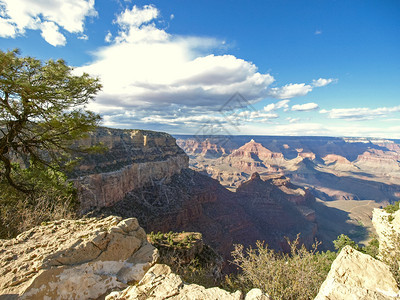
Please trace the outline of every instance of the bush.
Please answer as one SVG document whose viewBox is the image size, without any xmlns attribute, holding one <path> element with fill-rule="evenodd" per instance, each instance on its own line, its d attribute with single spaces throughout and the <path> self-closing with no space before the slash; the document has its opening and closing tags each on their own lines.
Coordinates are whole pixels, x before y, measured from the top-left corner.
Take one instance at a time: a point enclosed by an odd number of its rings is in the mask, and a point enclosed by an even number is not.
<svg viewBox="0 0 400 300">
<path fill-rule="evenodd" d="M 31 167 L 24 169 L 15 167 L 13 172 L 18 172 L 17 176 L 18 180 L 23 181 L 27 186 L 31 186 L 34 192 L 26 194 L 15 189 L 5 181 L 0 181 L 0 238 L 12 238 L 24 231 L 46 222 L 62 218 L 74 218 L 77 204 L 74 189 L 71 182 L 67 181 L 66 176 L 62 173 L 48 168 L 44 170 Z"/>
<path fill-rule="evenodd" d="M 335 249 L 339 251 L 347 245 L 348 245 L 357 250 L 359 250 L 359 245 L 348 237 L 347 235 L 343 234 L 341 234 L 341 235 L 337 237 L 337 239 L 333 241 L 333 242 Z"/>
<path fill-rule="evenodd" d="M 393 213 L 397 211 L 398 209 L 399 211 L 400 205 L 400 201 L 395 202 L 393 205 L 388 205 L 385 207 L 384 208 L 385 211 L 389 213 Z"/>
<path fill-rule="evenodd" d="M 232 253 L 233 258 L 233 263 L 238 266 L 242 273 L 236 276 L 231 276 L 226 278 L 226 284 L 232 288 L 239 288 L 245 291 L 255 288 L 259 288 L 270 295 L 274 299 L 313 299 L 318 292 L 320 286 L 325 279 L 331 264 L 336 256 L 335 252 L 317 252 L 317 247 L 321 244 L 316 241 L 311 250 L 307 250 L 304 245 L 299 246 L 299 236 L 293 241 L 288 241 L 290 248 L 290 253 L 279 253 L 258 241 L 255 249 L 250 248 L 245 251 L 243 245 L 235 245 L 235 249 Z"/>
<path fill-rule="evenodd" d="M 338 249 L 338 252 L 347 245 L 348 245 L 357 250 L 361 252 L 369 255 L 375 258 L 377 258 L 377 256 L 379 252 L 379 242 L 376 236 L 371 234 L 369 243 L 365 246 L 362 247 L 358 245 L 355 241 L 351 240 L 347 235 L 341 234 L 337 239 L 333 241 L 334 246 L 337 251 Z"/>
</svg>

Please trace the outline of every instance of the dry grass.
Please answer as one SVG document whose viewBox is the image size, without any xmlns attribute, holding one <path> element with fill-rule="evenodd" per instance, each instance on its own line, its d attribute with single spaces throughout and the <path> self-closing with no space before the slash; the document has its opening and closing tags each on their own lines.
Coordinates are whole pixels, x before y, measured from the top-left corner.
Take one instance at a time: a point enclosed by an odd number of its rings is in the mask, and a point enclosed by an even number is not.
<svg viewBox="0 0 400 300">
<path fill-rule="evenodd" d="M 20 233 L 43 223 L 59 219 L 72 219 L 76 217 L 74 206 L 75 202 L 73 196 L 65 196 L 51 197 L 45 194 L 43 194 L 35 198 L 34 203 L 29 197 L 23 198 L 12 205 L 4 205 L 0 207 L 0 238 L 12 238 Z"/>
</svg>

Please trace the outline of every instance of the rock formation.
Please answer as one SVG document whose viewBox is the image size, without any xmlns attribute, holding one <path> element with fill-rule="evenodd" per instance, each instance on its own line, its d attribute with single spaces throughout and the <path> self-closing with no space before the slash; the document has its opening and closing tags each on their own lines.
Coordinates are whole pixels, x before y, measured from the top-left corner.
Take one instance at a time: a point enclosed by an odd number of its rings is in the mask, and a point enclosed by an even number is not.
<svg viewBox="0 0 400 300">
<path fill-rule="evenodd" d="M 75 178 L 75 184 L 78 190 L 78 195 L 81 205 L 81 211 L 86 212 L 91 209 L 109 206 L 123 199 L 126 194 L 136 188 L 140 188 L 154 180 L 163 180 L 167 182 L 174 174 L 180 173 L 183 168 L 187 168 L 189 159 L 182 149 L 177 146 L 174 138 L 165 133 L 141 130 L 127 130 L 104 128 L 99 128 L 85 140 L 80 143 L 85 146 L 93 146 L 101 142 L 107 149 L 104 153 L 85 155 L 80 163 L 79 169 L 75 170 L 69 177 Z"/>
<path fill-rule="evenodd" d="M 143 299 L 169 299 L 173 300 L 184 299 L 212 299 L 241 300 L 243 299 L 243 295 L 239 290 L 234 293 L 230 293 L 222 289 L 215 287 L 208 289 L 202 286 L 194 284 L 185 284 L 179 276 L 171 272 L 171 269 L 166 265 L 157 264 L 150 269 L 139 283 L 138 285 L 129 287 L 121 292 L 115 292 L 106 297 L 106 300 L 113 300 L 122 299 L 126 300 Z M 245 300 L 268 300 L 270 298 L 258 289 L 253 289 L 246 295 Z"/>
<path fill-rule="evenodd" d="M 398 299 L 400 293 L 396 282 L 387 265 L 382 262 L 375 259 L 368 255 L 355 250 L 349 246 L 345 246 L 341 251 L 339 255 L 333 263 L 326 279 L 322 285 L 315 300 L 342 299 L 364 299 L 368 300 L 389 299 Z"/>
<path fill-rule="evenodd" d="M 386 261 L 385 256 L 399 255 L 400 246 L 398 237 L 400 233 L 400 210 L 393 213 L 389 213 L 382 209 L 374 209 L 373 214 L 373 224 L 377 232 L 379 243 L 379 250 L 381 261 L 360 252 L 347 245 L 343 248 L 333 263 L 326 279 L 322 285 L 316 298 L 317 300 L 328 299 L 399 299 L 400 295 L 400 291 L 397 283 L 388 265 L 383 262 Z"/>
<path fill-rule="evenodd" d="M 0 240 L 0 298 L 45 299 L 79 299 L 98 298 L 105 295 L 114 290 L 120 290 L 141 279 L 146 271 L 153 265 L 158 257 L 158 252 L 152 245 L 147 242 L 146 234 L 135 218 L 125 219 L 111 216 L 105 219 L 60 220 L 39 226 L 23 233 L 11 240 Z"/>
<path fill-rule="evenodd" d="M 395 254 L 395 250 L 399 251 L 400 244 L 396 245 L 395 246 L 395 242 L 400 243 L 400 210 L 393 213 L 389 213 L 382 209 L 374 209 L 372 222 L 378 236 L 379 242 L 379 249 L 380 255 L 388 253 Z"/>
</svg>

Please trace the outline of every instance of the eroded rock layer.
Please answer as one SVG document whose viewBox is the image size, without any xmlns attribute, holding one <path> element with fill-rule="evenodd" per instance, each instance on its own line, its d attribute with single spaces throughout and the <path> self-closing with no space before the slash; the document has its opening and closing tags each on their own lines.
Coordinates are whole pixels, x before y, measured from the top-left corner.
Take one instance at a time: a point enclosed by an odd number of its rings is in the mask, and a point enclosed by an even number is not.
<svg viewBox="0 0 400 300">
<path fill-rule="evenodd" d="M 84 156 L 79 167 L 71 175 L 75 180 L 82 212 L 86 212 L 91 209 L 109 206 L 123 199 L 126 194 L 136 188 L 140 188 L 154 180 L 162 180 L 166 182 L 175 174 L 180 173 L 182 169 L 188 167 L 188 156 L 176 144 L 175 139 L 166 133 L 141 130 L 125 130 L 100 127 L 90 137 L 80 143 L 86 146 L 92 146 L 100 143 L 108 149 L 101 153 Z"/>
</svg>

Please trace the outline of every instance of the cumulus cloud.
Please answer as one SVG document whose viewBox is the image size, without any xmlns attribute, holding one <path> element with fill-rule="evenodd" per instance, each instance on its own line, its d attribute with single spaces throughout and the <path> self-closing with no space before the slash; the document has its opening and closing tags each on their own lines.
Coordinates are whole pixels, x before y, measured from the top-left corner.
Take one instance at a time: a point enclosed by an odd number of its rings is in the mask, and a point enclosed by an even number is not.
<svg viewBox="0 0 400 300">
<path fill-rule="evenodd" d="M 356 120 L 370 120 L 375 119 L 379 117 L 384 117 L 391 113 L 400 112 L 400 106 L 396 106 L 394 107 L 383 107 L 374 109 L 370 108 L 356 108 L 338 109 L 326 110 L 324 109 L 319 112 L 323 114 L 327 114 L 329 118 L 335 119 Z"/>
<path fill-rule="evenodd" d="M 119 107 L 123 110 L 134 110 L 146 108 L 148 117 L 150 110 L 156 114 L 155 110 L 160 110 L 160 115 L 172 114 L 174 105 L 183 109 L 195 109 L 198 113 L 217 111 L 234 93 L 239 92 L 251 103 L 267 97 L 267 88 L 275 79 L 269 74 L 261 74 L 253 63 L 237 58 L 232 55 L 214 55 L 211 51 L 222 46 L 223 42 L 213 38 L 189 36 L 174 36 L 157 27 L 155 23 L 160 14 L 156 7 L 148 5 L 141 8 L 134 6 L 130 9 L 124 10 L 116 19 L 114 23 L 120 28 L 114 39 L 110 38 L 111 44 L 98 50 L 93 61 L 87 65 L 76 69 L 77 73 L 85 72 L 99 76 L 103 85 L 103 90 L 98 96 L 96 101 L 90 108 L 104 114 L 109 114 L 107 106 Z"/>
<path fill-rule="evenodd" d="M 312 86 L 315 87 L 322 87 L 328 85 L 328 84 L 337 82 L 337 79 L 330 78 L 328 79 L 320 78 L 316 80 L 313 80 L 312 82 Z"/>
<path fill-rule="evenodd" d="M 96 16 L 97 12 L 94 8 L 94 0 L 44 0 L 40 1 L 30 0 L 0 0 L 0 37 L 13 38 L 19 35 L 23 35 L 26 29 L 41 30 L 41 35 L 46 41 L 54 46 L 66 45 L 65 38 L 59 30 L 61 28 L 71 33 L 82 33 L 84 30 L 84 22 L 86 17 L 91 16 Z"/>
<path fill-rule="evenodd" d="M 292 83 L 281 87 L 277 87 L 269 89 L 269 95 L 276 98 L 281 99 L 289 99 L 295 97 L 303 96 L 308 94 L 308 93 L 312 91 L 313 87 L 304 83 L 296 84 L 292 84 Z"/>
<path fill-rule="evenodd" d="M 274 111 L 279 109 L 282 108 L 286 111 L 287 111 L 289 107 L 288 102 L 289 104 L 290 100 L 282 100 L 276 103 L 271 103 L 267 105 L 264 107 L 264 111 L 271 112 L 269 111 Z"/>
<path fill-rule="evenodd" d="M 317 109 L 319 107 L 318 104 L 314 103 L 310 102 L 312 103 L 307 103 L 303 104 L 293 105 L 291 109 L 293 111 L 309 111 Z"/>
<path fill-rule="evenodd" d="M 50 44 L 54 46 L 64 46 L 66 43 L 66 39 L 64 35 L 59 32 L 59 28 L 55 23 L 51 22 L 45 22 L 41 24 L 41 36 Z"/>
<path fill-rule="evenodd" d="M 15 25 L 11 20 L 3 18 L 0 15 L 0 37 L 10 38 L 14 38 L 16 36 L 17 32 L 16 26 Z"/>
<path fill-rule="evenodd" d="M 124 29 L 126 30 L 132 27 L 138 27 L 143 24 L 151 21 L 155 19 L 159 16 L 159 10 L 155 6 L 151 5 L 146 5 L 142 8 L 138 8 L 140 7 L 135 6 L 131 9 L 126 8 L 125 11 L 120 14 L 114 22 L 120 25 Z"/>
</svg>

